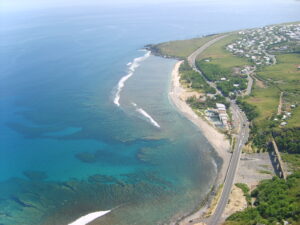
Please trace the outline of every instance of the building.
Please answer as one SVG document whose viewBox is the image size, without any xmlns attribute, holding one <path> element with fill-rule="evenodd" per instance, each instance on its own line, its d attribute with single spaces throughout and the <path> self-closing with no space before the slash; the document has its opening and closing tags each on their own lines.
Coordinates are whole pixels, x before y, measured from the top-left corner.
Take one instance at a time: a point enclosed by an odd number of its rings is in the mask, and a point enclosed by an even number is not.
<svg viewBox="0 0 300 225">
<path fill-rule="evenodd" d="M 228 129 L 228 116 L 226 110 L 226 106 L 224 104 L 216 103 L 217 110 L 219 115 L 219 118 L 226 130 Z"/>
<path fill-rule="evenodd" d="M 286 126 L 287 124 L 287 122 L 281 122 L 280 125 L 282 126 Z"/>
</svg>

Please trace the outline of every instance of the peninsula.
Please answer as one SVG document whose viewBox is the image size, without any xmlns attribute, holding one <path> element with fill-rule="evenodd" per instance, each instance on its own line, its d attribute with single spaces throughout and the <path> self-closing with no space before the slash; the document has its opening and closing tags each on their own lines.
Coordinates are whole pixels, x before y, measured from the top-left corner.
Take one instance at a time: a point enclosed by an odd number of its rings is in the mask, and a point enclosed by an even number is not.
<svg viewBox="0 0 300 225">
<path fill-rule="evenodd" d="M 196 124 L 223 160 L 216 183 L 208 202 L 207 206 L 182 219 L 178 224 L 268 224 L 279 223 L 298 224 L 300 220 L 299 186 L 300 182 L 300 106 L 300 36 L 300 23 L 290 23 L 286 24 L 272 25 L 266 27 L 213 35 L 187 40 L 174 41 L 146 46 L 152 53 L 159 56 L 178 59 L 172 74 L 172 85 L 169 95 L 171 100 L 183 115 Z"/>
</svg>

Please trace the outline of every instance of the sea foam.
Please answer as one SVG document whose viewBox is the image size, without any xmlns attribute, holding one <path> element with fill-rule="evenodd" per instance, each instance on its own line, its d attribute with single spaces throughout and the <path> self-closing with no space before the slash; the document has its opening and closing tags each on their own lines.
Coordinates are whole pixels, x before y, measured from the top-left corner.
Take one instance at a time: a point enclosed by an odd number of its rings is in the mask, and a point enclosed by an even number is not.
<svg viewBox="0 0 300 225">
<path fill-rule="evenodd" d="M 120 94 L 124 86 L 126 81 L 133 75 L 135 70 L 140 66 L 140 63 L 149 57 L 151 53 L 150 51 L 147 51 L 144 56 L 139 57 L 134 59 L 133 62 L 128 63 L 127 66 L 129 66 L 128 73 L 128 74 L 122 77 L 118 83 L 117 88 L 117 89 L 114 100 L 114 104 L 117 104 L 115 105 L 120 106 L 120 102 L 119 104 L 120 98 Z"/>
<path fill-rule="evenodd" d="M 160 128 L 160 126 L 147 112 L 141 108 L 138 107 L 136 103 L 132 103 L 132 105 L 136 107 L 136 111 L 143 115 L 145 117 L 156 127 Z"/>
<path fill-rule="evenodd" d="M 102 216 L 103 216 L 108 213 L 112 211 L 110 210 L 106 211 L 101 211 L 90 213 L 86 215 L 81 217 L 75 221 L 67 225 L 85 225 Z"/>
</svg>

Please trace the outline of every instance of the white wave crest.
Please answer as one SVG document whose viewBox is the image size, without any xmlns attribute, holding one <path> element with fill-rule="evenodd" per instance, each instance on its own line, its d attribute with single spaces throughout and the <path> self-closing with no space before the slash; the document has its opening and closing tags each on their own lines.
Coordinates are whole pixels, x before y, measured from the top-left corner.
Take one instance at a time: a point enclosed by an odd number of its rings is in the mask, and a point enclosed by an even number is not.
<svg viewBox="0 0 300 225">
<path fill-rule="evenodd" d="M 86 215 L 81 217 L 75 221 L 67 225 L 85 225 L 102 216 L 103 216 L 108 213 L 112 211 L 110 210 L 106 211 L 101 211 L 90 213 Z"/>
<path fill-rule="evenodd" d="M 136 69 L 137 68 L 140 66 L 140 63 L 149 57 L 151 53 L 150 51 L 147 51 L 145 55 L 134 59 L 133 62 L 128 63 L 127 66 L 129 66 L 129 70 L 128 74 L 121 78 L 119 82 L 118 81 L 117 89 L 114 100 L 114 104 L 115 104 L 118 106 L 120 106 L 120 102 L 119 104 L 120 98 L 120 94 L 124 86 L 126 81 L 131 77 Z"/>
<path fill-rule="evenodd" d="M 136 103 L 132 103 L 132 105 L 136 107 L 136 111 L 143 115 L 145 117 L 156 127 L 160 128 L 160 126 L 147 112 L 141 108 L 138 107 Z"/>
</svg>

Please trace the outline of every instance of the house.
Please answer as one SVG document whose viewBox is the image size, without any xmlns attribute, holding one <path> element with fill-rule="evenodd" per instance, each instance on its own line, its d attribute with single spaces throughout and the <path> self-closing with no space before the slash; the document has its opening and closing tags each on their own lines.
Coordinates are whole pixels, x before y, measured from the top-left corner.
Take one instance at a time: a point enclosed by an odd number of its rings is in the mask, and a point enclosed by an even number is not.
<svg viewBox="0 0 300 225">
<path fill-rule="evenodd" d="M 281 122 L 280 125 L 282 126 L 286 126 L 287 124 L 287 122 Z"/>
<path fill-rule="evenodd" d="M 219 80 L 224 81 L 226 81 L 226 79 L 227 78 L 223 77 Z"/>
<path fill-rule="evenodd" d="M 216 106 L 218 110 L 226 110 L 226 106 L 225 105 L 220 103 L 216 103 Z"/>
</svg>

